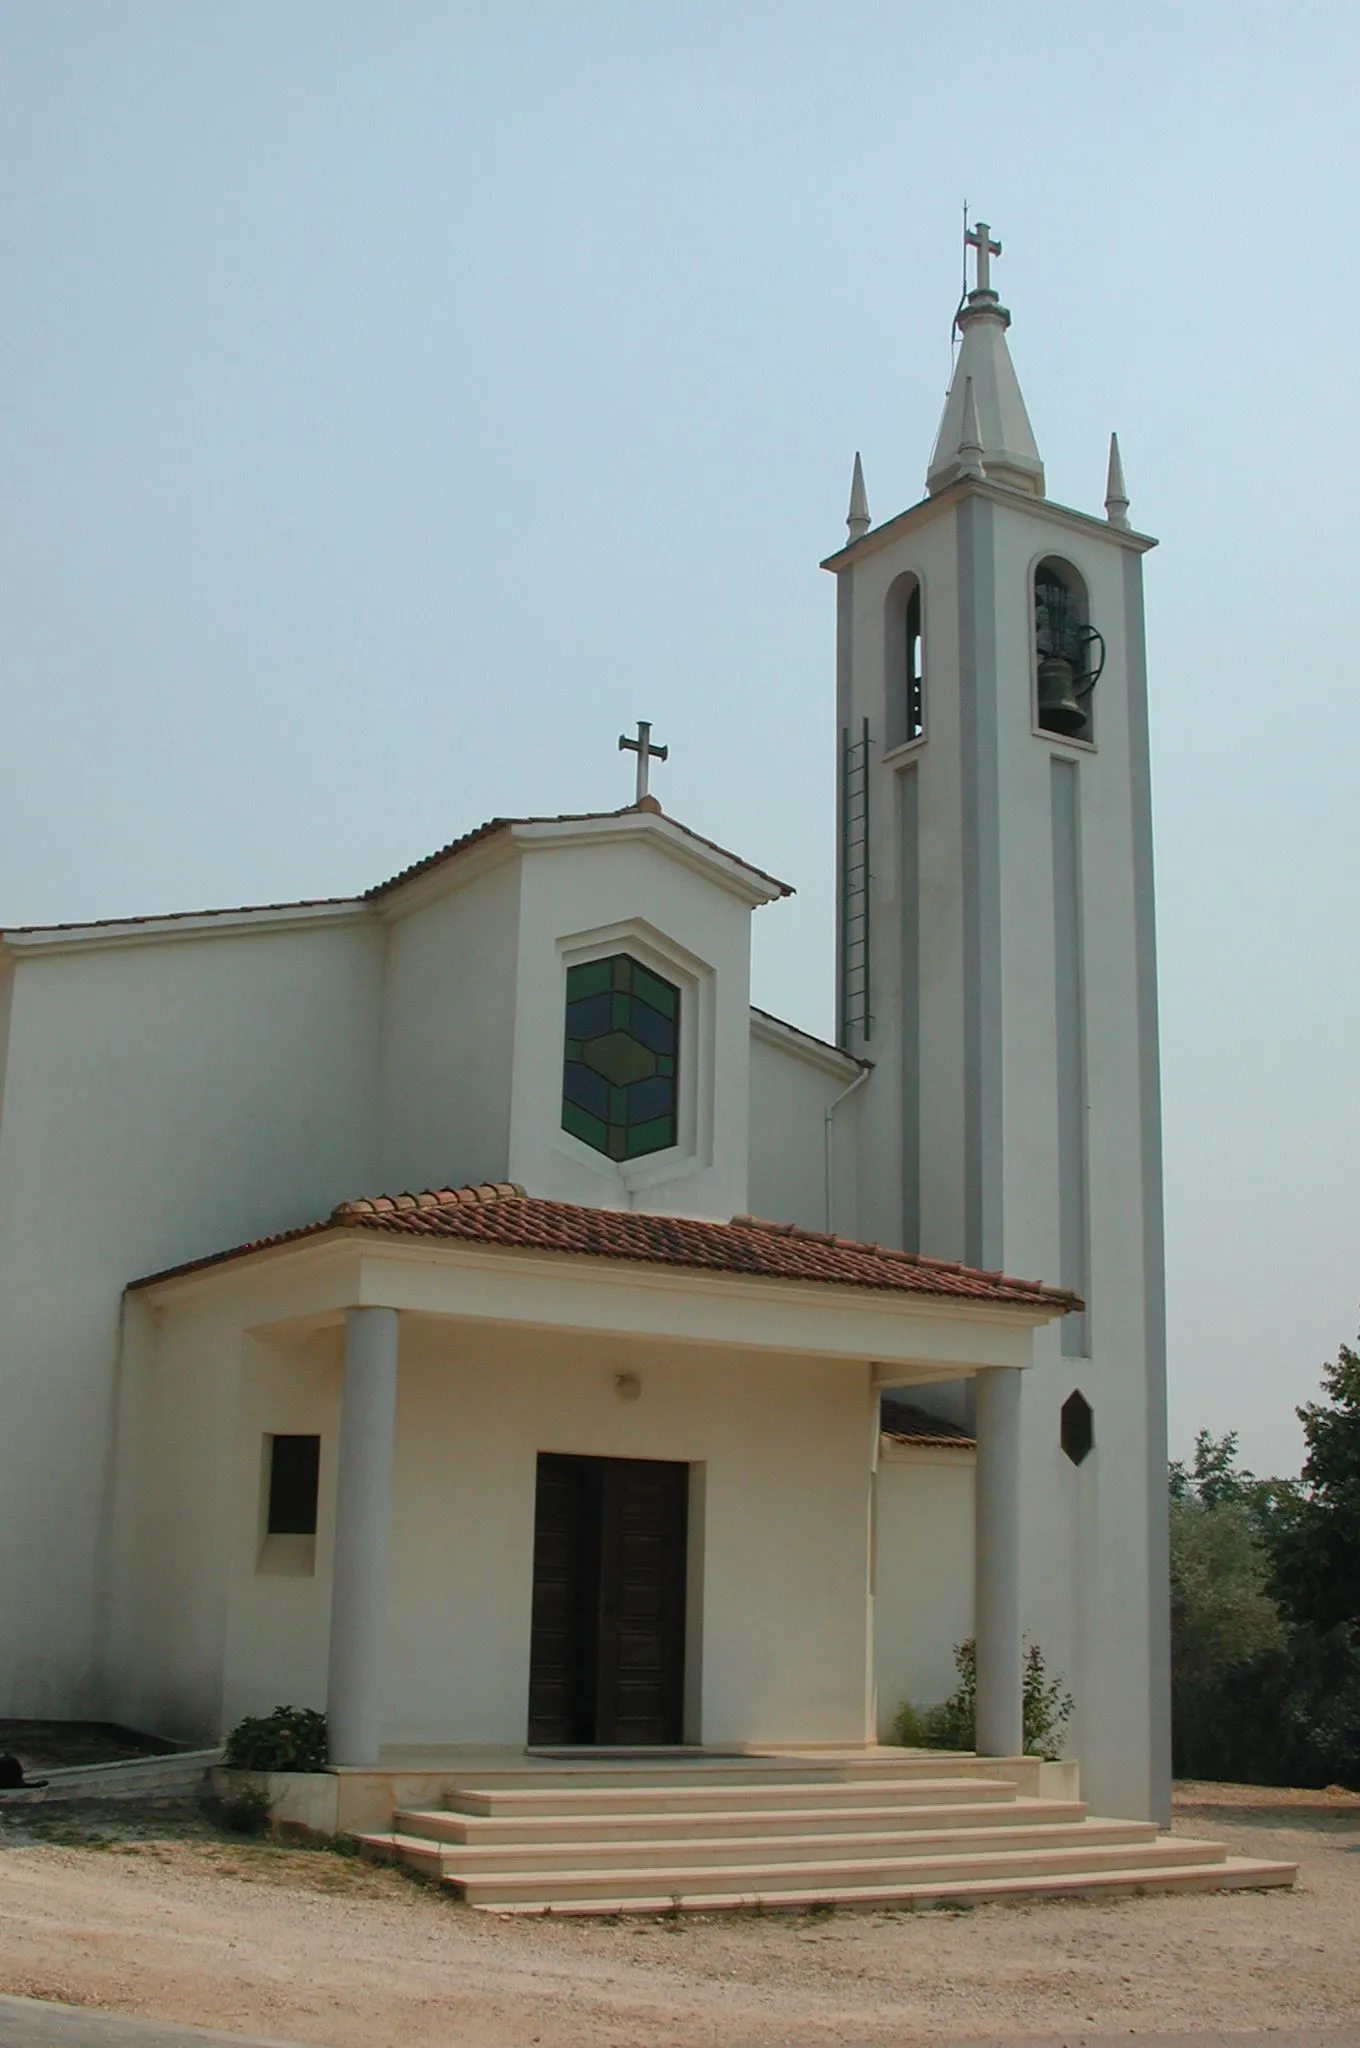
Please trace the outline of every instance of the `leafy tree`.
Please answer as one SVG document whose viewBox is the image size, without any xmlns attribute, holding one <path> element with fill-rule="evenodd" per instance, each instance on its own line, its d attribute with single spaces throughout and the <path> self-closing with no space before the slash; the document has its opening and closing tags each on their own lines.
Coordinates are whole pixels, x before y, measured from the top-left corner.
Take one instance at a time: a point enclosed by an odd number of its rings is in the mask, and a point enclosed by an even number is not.
<svg viewBox="0 0 1360 2048">
<path fill-rule="evenodd" d="M 1172 1499 L 1170 1539 L 1173 1678 L 1178 1689 L 1201 1687 L 1284 1646 L 1285 1629 L 1270 1593 L 1270 1559 L 1250 1508 L 1241 1499 L 1219 1496 L 1216 1500 L 1192 1491 Z"/>
<path fill-rule="evenodd" d="M 1226 1503 L 1245 1504 L 1249 1501 L 1252 1489 L 1257 1483 L 1253 1474 L 1237 1467 L 1238 1434 L 1231 1432 L 1216 1440 L 1208 1430 L 1200 1430 L 1196 1436 L 1192 1458 L 1188 1466 L 1182 1461 L 1172 1461 L 1169 1468 L 1169 1490 L 1174 1502 L 1194 1501 L 1207 1508 L 1214 1508 Z"/>
<path fill-rule="evenodd" d="M 1237 1464 L 1237 1437 L 1199 1433 L 1191 1459 L 1170 1469 L 1174 1758 L 1181 1774 L 1263 1783 L 1360 1785 L 1360 1625 L 1345 1615 L 1357 1612 L 1357 1554 L 1345 1552 L 1346 1514 L 1360 1498 L 1360 1357 L 1346 1350 L 1323 1378 L 1334 1405 L 1311 1404 L 1300 1412 L 1310 1449 L 1302 1481 L 1257 1478 Z M 1349 1577 L 1340 1589 L 1329 1576 L 1345 1564 Z"/>
<path fill-rule="evenodd" d="M 1193 1501 L 1208 1509 L 1230 1506 L 1246 1510 L 1260 1538 L 1269 1543 L 1282 1517 L 1287 1515 L 1300 1495 L 1299 1481 L 1257 1477 L 1237 1463 L 1238 1435 L 1232 1431 L 1217 1439 L 1207 1430 L 1198 1431 L 1190 1464 L 1173 1460 L 1169 1468 L 1169 1488 L 1172 1502 Z"/>
<path fill-rule="evenodd" d="M 1323 1368 L 1323 1385 L 1331 1403 L 1310 1402 L 1297 1410 L 1307 1445 L 1302 1487 L 1288 1505 L 1273 1543 L 1275 1592 L 1293 1621 L 1324 1631 L 1360 1623 L 1360 1352 L 1343 1345 L 1336 1361 Z"/>
<path fill-rule="evenodd" d="M 1170 1588 L 1171 1592 L 1173 1755 L 1179 1772 L 1207 1776 L 1261 1775 L 1274 1748 L 1270 1737 L 1261 1740 L 1249 1712 L 1234 1711 L 1225 1696 L 1234 1687 L 1254 1705 L 1262 1699 L 1262 1667 L 1283 1651 L 1286 1633 L 1270 1591 L 1270 1558 L 1260 1480 L 1238 1466 L 1236 1434 L 1217 1439 L 1201 1430 L 1189 1464 L 1175 1462 L 1170 1469 Z M 1279 1711 L 1270 1709 L 1272 1726 Z"/>
</svg>

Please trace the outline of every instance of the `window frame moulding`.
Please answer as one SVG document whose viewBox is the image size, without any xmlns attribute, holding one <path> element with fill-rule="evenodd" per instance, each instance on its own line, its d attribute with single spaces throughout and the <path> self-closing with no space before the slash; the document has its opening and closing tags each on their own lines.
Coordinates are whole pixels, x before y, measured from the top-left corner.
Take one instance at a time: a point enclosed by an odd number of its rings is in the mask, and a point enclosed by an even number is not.
<svg viewBox="0 0 1360 2048">
<path fill-rule="evenodd" d="M 552 1147 L 631 1193 L 685 1177 L 712 1164 L 716 1050 L 716 975 L 710 965 L 673 942 L 644 919 L 626 919 L 602 928 L 559 936 L 556 943 L 560 1015 L 565 1019 L 568 969 L 625 952 L 648 971 L 677 986 L 680 993 L 680 1027 L 677 1059 L 677 1143 L 632 1159 L 615 1161 L 559 1125 L 552 1134 Z"/>
</svg>

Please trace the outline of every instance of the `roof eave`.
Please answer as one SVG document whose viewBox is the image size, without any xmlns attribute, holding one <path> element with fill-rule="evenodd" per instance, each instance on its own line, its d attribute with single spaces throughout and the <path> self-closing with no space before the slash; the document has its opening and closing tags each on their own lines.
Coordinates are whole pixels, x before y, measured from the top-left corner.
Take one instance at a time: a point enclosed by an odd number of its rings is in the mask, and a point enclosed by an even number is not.
<svg viewBox="0 0 1360 2048">
<path fill-rule="evenodd" d="M 797 1058 L 838 1080 L 853 1079 L 857 1072 L 873 1069 L 874 1062 L 857 1056 L 815 1036 L 756 1006 L 750 1005 L 752 1037 Z"/>
<path fill-rule="evenodd" d="M 609 843 L 619 837 L 657 841 L 670 856 L 715 880 L 754 907 L 793 895 L 793 887 L 731 853 L 665 813 L 633 807 L 599 822 L 604 829 L 590 829 L 590 824 L 528 823 L 510 827 L 516 843 L 535 849 L 566 843 L 574 845 Z"/>
<path fill-rule="evenodd" d="M 1155 538 L 1131 528 L 1119 528 L 1104 518 L 981 479 L 960 478 L 936 494 L 928 496 L 821 560 L 820 567 L 836 574 L 895 542 L 915 527 L 925 525 L 969 496 L 980 497 L 1015 510 L 1052 515 L 1058 523 L 1086 533 L 1096 534 L 1127 551 L 1142 554 L 1159 545 Z"/>
<path fill-rule="evenodd" d="M 219 910 L 49 926 L 15 927 L 0 930 L 0 959 L 17 960 L 30 954 L 98 950 L 161 943 L 226 938 L 246 933 L 293 931 L 318 926 L 371 922 L 372 910 L 362 898 L 345 898 L 238 909 Z"/>
<path fill-rule="evenodd" d="M 1068 1313 L 1068 1303 L 1049 1295 L 1007 1300 L 971 1297 L 924 1288 L 900 1289 L 842 1281 L 730 1270 L 719 1267 L 496 1243 L 479 1238 L 417 1237 L 373 1223 L 328 1218 L 261 1243 L 233 1248 L 138 1278 L 124 1290 L 156 1308 L 200 1290 L 227 1292 L 268 1266 L 289 1262 L 323 1264 L 359 1249 L 366 1259 L 389 1258 L 401 1263 L 463 1265 L 509 1260 L 551 1271 L 573 1270 L 581 1280 L 605 1277 L 625 1286 L 631 1280 L 725 1288 L 739 1295 L 825 1303 L 831 1297 L 862 1305 L 871 1302 L 887 1312 L 941 1315 L 963 1321 L 1040 1327 Z"/>
<path fill-rule="evenodd" d="M 549 819 L 498 819 L 366 894 L 384 920 L 398 921 L 438 897 L 468 885 L 519 854 L 552 850 L 557 847 L 613 844 L 638 838 L 660 845 L 667 855 L 718 883 L 753 908 L 794 893 L 790 885 L 747 862 L 660 811 L 631 806 L 619 811 Z"/>
</svg>

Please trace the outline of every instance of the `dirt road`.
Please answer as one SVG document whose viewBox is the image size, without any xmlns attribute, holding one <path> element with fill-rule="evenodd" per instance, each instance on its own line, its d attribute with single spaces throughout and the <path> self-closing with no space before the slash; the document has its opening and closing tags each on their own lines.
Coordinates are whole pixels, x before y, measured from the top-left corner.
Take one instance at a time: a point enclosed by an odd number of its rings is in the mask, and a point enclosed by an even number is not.
<svg viewBox="0 0 1360 2048">
<path fill-rule="evenodd" d="M 1177 1829 L 1228 1840 L 1234 1851 L 1299 1861 L 1299 1891 L 885 1913 L 598 1922 L 501 1919 L 476 1913 L 397 1874 L 329 1853 L 232 1840 L 195 1816 L 29 1807 L 0 1819 L 0 1991 L 343 2048 L 449 2048 L 673 2048 L 764 2048 L 764 2044 L 884 2044 L 929 2038 L 1348 2026 L 1360 2022 L 1360 1796 L 1182 1786 Z"/>
</svg>

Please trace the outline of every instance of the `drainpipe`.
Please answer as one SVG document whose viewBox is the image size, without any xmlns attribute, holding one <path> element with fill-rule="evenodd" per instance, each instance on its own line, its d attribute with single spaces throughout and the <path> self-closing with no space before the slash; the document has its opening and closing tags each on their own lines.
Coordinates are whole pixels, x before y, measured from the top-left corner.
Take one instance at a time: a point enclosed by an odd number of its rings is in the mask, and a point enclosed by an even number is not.
<svg viewBox="0 0 1360 2048">
<path fill-rule="evenodd" d="M 824 1191 L 825 1229 L 829 1234 L 833 1228 L 833 1180 L 834 1146 L 833 1117 L 838 1107 L 868 1081 L 873 1070 L 872 1063 L 865 1063 L 856 1078 L 829 1103 L 824 1112 Z"/>
</svg>

